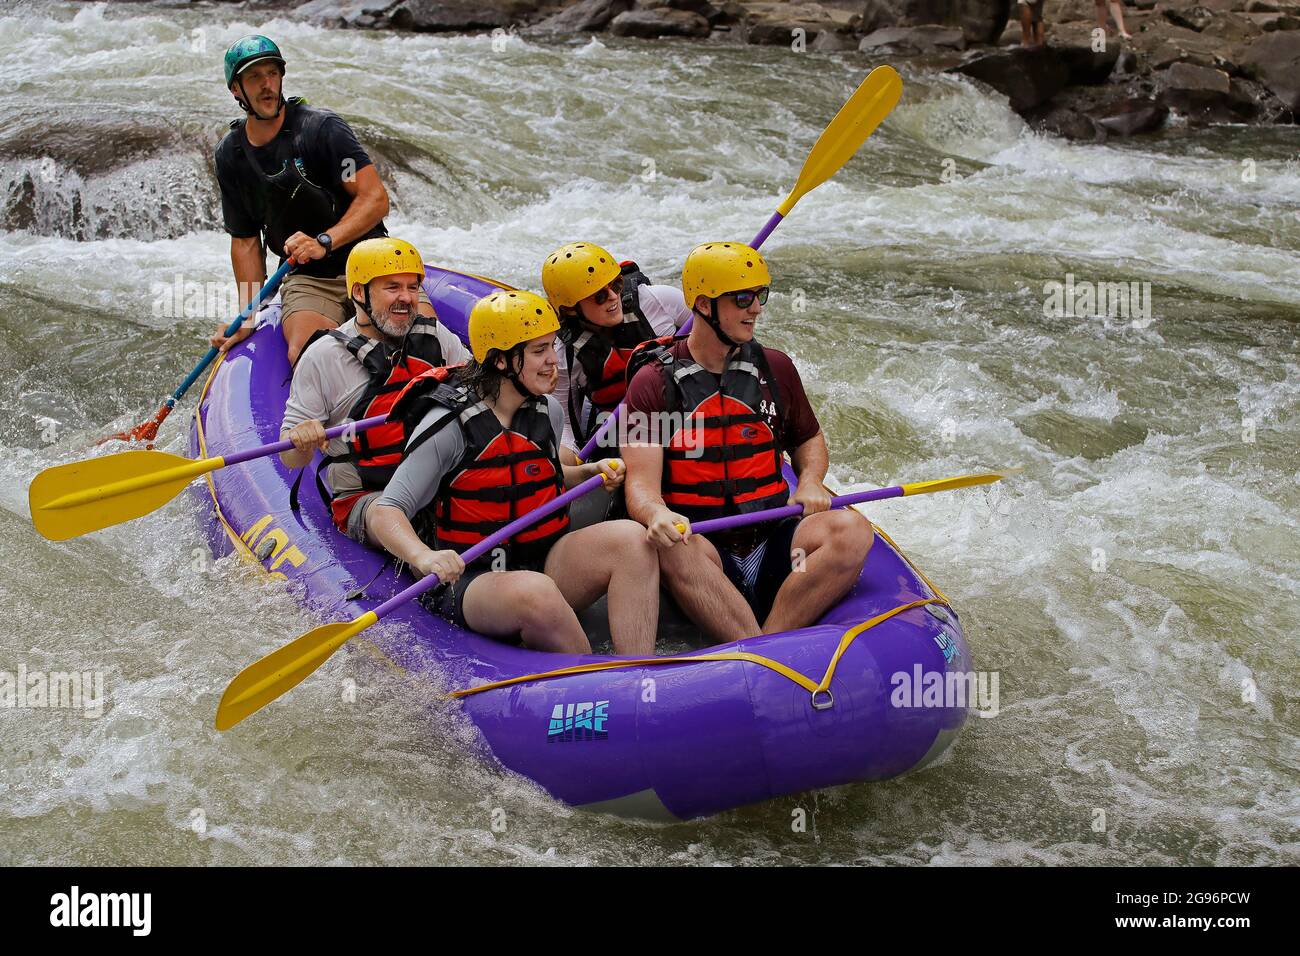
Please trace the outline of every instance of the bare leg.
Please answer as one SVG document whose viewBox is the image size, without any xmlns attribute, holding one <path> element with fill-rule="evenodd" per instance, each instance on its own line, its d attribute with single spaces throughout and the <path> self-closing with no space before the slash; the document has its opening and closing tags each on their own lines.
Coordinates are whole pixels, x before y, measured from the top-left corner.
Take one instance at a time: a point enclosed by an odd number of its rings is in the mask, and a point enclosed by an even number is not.
<svg viewBox="0 0 1300 956">
<path fill-rule="evenodd" d="M 792 539 L 792 551 L 803 555 L 800 565 L 786 579 L 777 593 L 772 610 L 763 625 L 763 633 L 775 633 L 807 626 L 816 620 L 849 589 L 861 573 L 862 565 L 874 539 L 874 531 L 865 517 L 851 509 L 824 512 L 803 518 Z"/>
<path fill-rule="evenodd" d="M 338 328 L 336 324 L 329 318 L 318 312 L 300 309 L 283 318 L 281 327 L 288 346 L 288 357 L 291 364 L 295 362 L 311 335 L 318 330 Z"/>
<path fill-rule="evenodd" d="M 581 654 L 591 653 L 590 644 L 574 612 L 551 579 L 543 574 L 531 571 L 504 571 L 481 575 L 468 586 L 463 598 L 463 613 L 470 628 L 483 634 L 501 636 L 518 633 L 527 648 L 544 651 Z"/>
<path fill-rule="evenodd" d="M 724 573 L 720 557 L 714 545 L 701 535 L 692 535 L 688 541 L 659 551 L 660 568 L 665 585 L 688 618 L 714 643 L 726 643 L 758 635 L 761 631 L 752 609 Z"/>
<path fill-rule="evenodd" d="M 1123 8 L 1121 0 L 1109 0 L 1109 6 L 1112 14 L 1118 27 L 1121 37 L 1126 38 L 1131 38 L 1131 34 L 1126 29 L 1123 16 Z"/>
<path fill-rule="evenodd" d="M 1106 7 L 1106 0 L 1094 0 L 1096 17 L 1099 28 L 1105 31 L 1108 25 Z"/>
<path fill-rule="evenodd" d="M 607 593 L 610 629 L 616 655 L 648 657 L 655 653 L 659 605 L 659 563 L 654 547 L 646 539 L 644 528 L 638 523 L 625 519 L 602 522 L 567 534 L 552 547 L 546 562 L 546 573 L 556 584 L 565 601 L 575 610 L 583 610 Z"/>
<path fill-rule="evenodd" d="M 1018 4 L 1020 22 L 1022 33 L 1022 46 L 1029 46 L 1033 45 L 1033 31 L 1030 8 L 1025 4 Z"/>
</svg>

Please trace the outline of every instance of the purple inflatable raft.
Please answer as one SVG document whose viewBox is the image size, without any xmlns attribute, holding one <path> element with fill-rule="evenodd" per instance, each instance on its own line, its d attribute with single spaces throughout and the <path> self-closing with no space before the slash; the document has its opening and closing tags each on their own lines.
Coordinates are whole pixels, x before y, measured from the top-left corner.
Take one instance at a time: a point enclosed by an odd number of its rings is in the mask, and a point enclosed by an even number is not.
<svg viewBox="0 0 1300 956">
<path fill-rule="evenodd" d="M 944 596 L 880 533 L 854 588 L 813 627 L 644 661 L 538 653 L 458 629 L 411 601 L 359 637 L 406 671 L 426 675 L 457 698 L 495 759 L 570 805 L 661 821 L 694 818 L 782 795 L 849 783 L 888 779 L 924 766 L 946 752 L 964 723 L 967 707 L 949 696 L 937 701 L 910 686 L 923 674 L 925 684 L 953 687 L 972 666 L 959 622 Z M 217 471 L 195 486 L 211 546 L 218 556 L 235 550 L 276 576 L 295 583 L 294 593 L 326 621 L 345 621 L 373 609 L 413 582 L 379 554 L 338 534 L 314 486 L 315 461 L 304 470 L 295 509 L 290 506 L 295 476 L 274 455 Z M 222 455 L 276 440 L 288 392 L 289 368 L 280 329 L 269 323 L 226 356 L 207 381 L 191 430 L 192 455 Z M 430 267 L 424 286 L 442 321 L 463 337 L 473 302 L 499 286 L 482 278 Z M 294 635 L 268 642 L 268 652 Z"/>
</svg>

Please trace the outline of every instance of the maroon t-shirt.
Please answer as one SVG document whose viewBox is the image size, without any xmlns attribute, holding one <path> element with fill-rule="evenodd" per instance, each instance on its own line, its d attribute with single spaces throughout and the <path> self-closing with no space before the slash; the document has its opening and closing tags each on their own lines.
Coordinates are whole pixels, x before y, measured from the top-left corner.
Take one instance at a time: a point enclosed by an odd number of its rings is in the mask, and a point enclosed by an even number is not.
<svg viewBox="0 0 1300 956">
<path fill-rule="evenodd" d="M 780 406 L 784 414 L 780 439 L 782 448 L 789 453 L 820 432 L 820 425 L 809 402 L 798 372 L 788 355 L 778 350 L 764 347 L 763 351 L 769 368 L 779 387 Z M 668 410 L 664 378 L 659 363 L 651 363 L 638 370 L 628 388 L 626 396 L 626 410 L 648 416 Z M 770 384 L 762 377 L 760 384 L 763 400 L 762 411 L 769 427 L 776 434 L 778 423 Z M 675 341 L 670 348 L 675 360 L 686 363 L 694 361 L 687 346 L 687 339 Z"/>
</svg>

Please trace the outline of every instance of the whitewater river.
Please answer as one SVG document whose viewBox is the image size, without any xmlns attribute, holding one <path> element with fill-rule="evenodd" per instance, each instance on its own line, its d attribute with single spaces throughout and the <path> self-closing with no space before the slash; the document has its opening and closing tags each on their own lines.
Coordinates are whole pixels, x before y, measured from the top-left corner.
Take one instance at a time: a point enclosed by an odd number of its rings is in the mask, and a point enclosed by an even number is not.
<svg viewBox="0 0 1300 956">
<path fill-rule="evenodd" d="M 1031 863 L 1300 863 L 1297 623 L 1300 618 L 1300 179 L 1296 130 L 1220 129 L 1105 146 L 1070 145 L 1030 134 L 1003 101 L 954 78 L 908 71 L 904 101 L 847 168 L 802 203 L 765 246 L 777 279 L 759 334 L 797 359 L 831 443 L 834 480 L 847 489 L 1021 465 L 1024 472 L 998 486 L 872 506 L 869 510 L 958 606 L 978 669 L 999 673 L 999 714 L 975 718 L 942 763 L 906 779 L 791 797 L 685 825 L 663 826 L 579 813 L 466 754 L 463 725 L 421 685 L 344 653 L 291 695 L 228 735 L 211 729 L 220 691 L 239 668 L 319 622 L 236 560 L 211 561 L 185 495 L 151 517 L 61 545 L 39 538 L 28 519 L 26 485 L 40 469 L 87 455 L 93 438 L 147 416 L 194 364 L 217 317 L 169 311 L 162 288 L 232 279 L 210 166 L 211 148 L 237 110 L 220 80 L 220 52 L 254 29 L 275 36 L 290 59 L 286 90 L 344 114 L 380 162 L 394 198 L 389 226 L 435 262 L 537 288 L 541 257 L 563 241 L 592 238 L 670 283 L 696 241 L 751 238 L 790 185 L 818 132 L 872 65 L 857 55 L 828 57 L 774 48 L 588 39 L 548 42 L 341 32 L 219 8 L 6 4 L 0 35 L 0 671 L 101 671 L 104 712 L 0 707 L 0 864 L 27 863 Z M 1134 283 L 1130 315 L 1069 314 L 1050 283 Z M 160 446 L 182 451 L 194 395 L 165 424 Z M 339 701 L 345 679 L 357 682 L 355 704 Z"/>
</svg>

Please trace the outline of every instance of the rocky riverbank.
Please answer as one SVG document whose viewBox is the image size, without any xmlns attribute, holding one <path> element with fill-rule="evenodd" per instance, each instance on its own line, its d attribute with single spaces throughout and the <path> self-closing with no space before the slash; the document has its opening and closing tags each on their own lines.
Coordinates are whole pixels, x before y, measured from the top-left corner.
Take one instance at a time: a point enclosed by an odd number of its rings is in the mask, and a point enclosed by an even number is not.
<svg viewBox="0 0 1300 956">
<path fill-rule="evenodd" d="M 1223 123 L 1294 123 L 1300 112 L 1300 0 L 1125 0 L 1125 21 L 1132 38 L 1122 39 L 1111 21 L 1104 36 L 1098 29 L 1094 0 L 1046 0 L 1047 43 L 1041 48 L 1023 48 L 1015 0 L 575 0 L 310 0 L 275 4 L 313 22 L 347 28 L 440 31 L 502 30 L 533 38 L 602 33 L 639 38 L 676 37 L 712 42 L 784 45 L 796 53 L 860 55 L 865 62 L 910 61 L 918 68 L 958 72 L 1007 96 L 1012 107 L 1036 128 L 1072 139 L 1095 140 L 1156 132 L 1172 124 L 1196 126 Z"/>
</svg>

